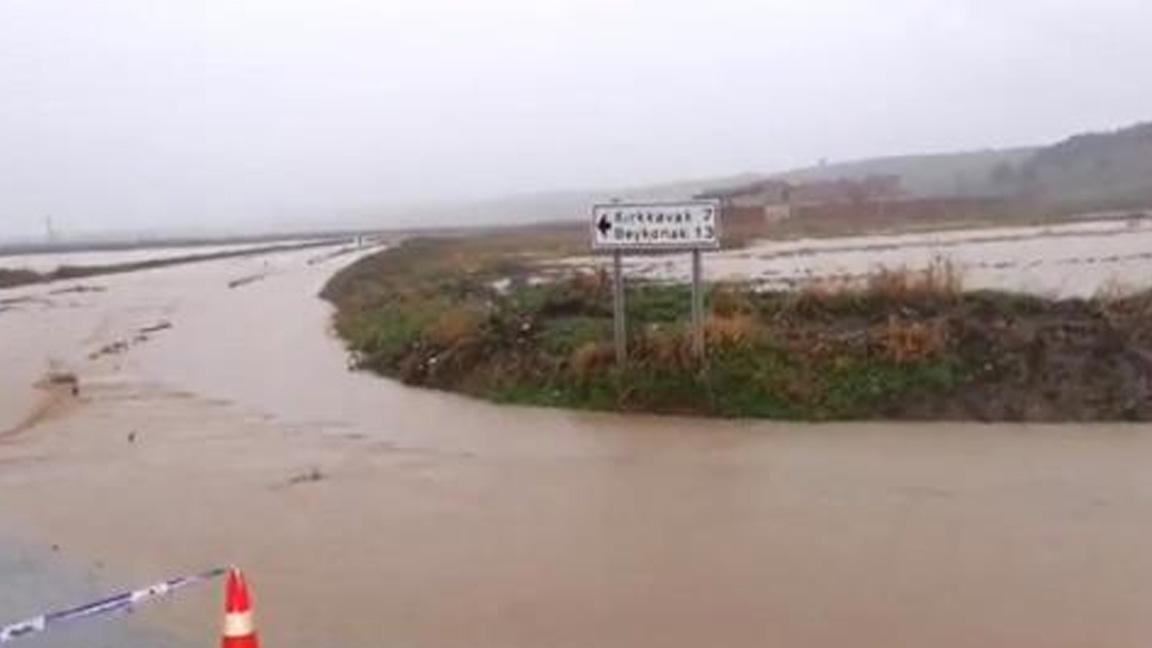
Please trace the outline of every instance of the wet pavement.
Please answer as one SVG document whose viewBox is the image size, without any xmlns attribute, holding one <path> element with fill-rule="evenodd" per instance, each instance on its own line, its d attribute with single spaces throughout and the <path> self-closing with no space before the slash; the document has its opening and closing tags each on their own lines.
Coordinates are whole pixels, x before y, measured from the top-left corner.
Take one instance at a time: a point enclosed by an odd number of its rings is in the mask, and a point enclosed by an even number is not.
<svg viewBox="0 0 1152 648">
<path fill-rule="evenodd" d="M 113 583 L 114 579 L 98 566 L 83 566 L 62 555 L 60 549 L 38 548 L 12 543 L 0 544 L 0 626 L 100 599 L 143 584 Z M 188 648 L 197 644 L 181 641 L 146 620 L 147 609 L 143 609 L 137 613 L 120 614 L 81 623 L 65 624 L 49 632 L 25 637 L 8 644 L 15 647 L 44 648 Z M 219 596 L 213 587 L 211 592 L 200 592 L 197 596 Z M 171 605 L 173 602 L 157 602 L 156 605 Z"/>
</svg>

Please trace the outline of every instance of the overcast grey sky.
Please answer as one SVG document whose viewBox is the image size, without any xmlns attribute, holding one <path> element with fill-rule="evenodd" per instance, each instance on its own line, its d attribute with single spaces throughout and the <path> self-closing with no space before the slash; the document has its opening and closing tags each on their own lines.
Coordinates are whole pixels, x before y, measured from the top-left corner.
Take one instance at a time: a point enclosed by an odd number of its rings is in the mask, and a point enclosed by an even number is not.
<svg viewBox="0 0 1152 648">
<path fill-rule="evenodd" d="M 621 185 L 808 165 L 816 160 L 1041 143 L 1083 130 L 1106 129 L 1151 117 L 1152 4 L 1144 0 L 698 0 L 412 0 L 100 0 L 0 0 L 0 239 L 39 233 L 44 213 L 73 230 L 266 224 L 280 214 L 324 216 L 348 207 L 466 199 L 548 189 Z"/>
</svg>

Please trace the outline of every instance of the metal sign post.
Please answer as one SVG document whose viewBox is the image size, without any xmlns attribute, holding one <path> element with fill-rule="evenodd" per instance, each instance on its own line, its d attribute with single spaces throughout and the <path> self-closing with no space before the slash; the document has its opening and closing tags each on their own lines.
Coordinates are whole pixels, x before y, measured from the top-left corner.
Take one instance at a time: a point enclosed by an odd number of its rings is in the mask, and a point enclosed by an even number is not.
<svg viewBox="0 0 1152 648">
<path fill-rule="evenodd" d="M 616 358 L 619 365 L 624 366 L 627 356 L 625 299 L 622 256 L 625 252 L 640 253 L 660 253 L 690 251 L 692 255 L 692 346 L 694 355 L 702 360 L 705 354 L 703 289 L 702 284 L 702 251 L 719 249 L 720 224 L 718 203 L 710 201 L 689 201 L 691 202 L 626 204 L 618 203 L 594 206 L 592 216 L 592 246 L 595 251 L 613 253 L 614 285 L 614 327 Z"/>
<path fill-rule="evenodd" d="M 614 291 L 614 334 L 616 359 L 618 366 L 622 367 L 626 364 L 627 354 L 625 294 L 622 257 L 623 253 L 617 249 L 613 254 L 614 277 L 613 281 Z"/>
<path fill-rule="evenodd" d="M 693 353 L 696 358 L 702 360 L 705 354 L 703 290 L 701 286 L 702 280 L 702 256 L 699 248 L 691 251 L 692 257 L 692 316 L 693 338 Z"/>
</svg>

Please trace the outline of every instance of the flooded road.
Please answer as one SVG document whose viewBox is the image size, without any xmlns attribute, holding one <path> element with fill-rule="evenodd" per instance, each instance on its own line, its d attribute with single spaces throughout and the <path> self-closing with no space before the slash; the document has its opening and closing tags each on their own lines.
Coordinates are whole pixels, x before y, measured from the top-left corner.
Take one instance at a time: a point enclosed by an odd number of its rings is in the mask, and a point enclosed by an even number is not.
<svg viewBox="0 0 1152 648">
<path fill-rule="evenodd" d="M 583 414 L 494 406 L 348 372 L 340 344 L 327 332 L 328 307 L 314 297 L 326 278 L 351 256 L 310 264 L 307 251 L 207 263 L 91 280 L 104 290 L 50 295 L 48 287 L 0 292 L 0 299 L 23 298 L 0 315 L 0 540 L 38 548 L 58 544 L 62 560 L 99 573 L 101 582 L 128 586 L 231 561 L 249 570 L 266 645 L 284 648 L 333 645 L 454 647 L 615 646 L 1139 646 L 1152 632 L 1152 429 L 1146 426 L 798 425 Z M 219 597 L 198 594 L 138 614 L 135 621 L 192 645 L 216 642 Z M 31 387 L 49 370 L 76 372 L 82 387 L 78 398 Z M 102 625 L 89 637 L 107 643 Z"/>
</svg>

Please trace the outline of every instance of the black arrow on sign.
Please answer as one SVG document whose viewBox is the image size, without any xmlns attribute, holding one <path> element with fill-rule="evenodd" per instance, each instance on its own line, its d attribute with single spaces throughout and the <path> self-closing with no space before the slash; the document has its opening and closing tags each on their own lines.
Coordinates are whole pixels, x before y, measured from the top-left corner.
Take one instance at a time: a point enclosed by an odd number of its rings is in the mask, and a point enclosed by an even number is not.
<svg viewBox="0 0 1152 648">
<path fill-rule="evenodd" d="M 601 216 L 596 225 L 596 227 L 599 231 L 602 238 L 607 236 L 608 232 L 612 228 L 612 224 L 609 221 L 605 215 L 601 215 Z"/>
</svg>

